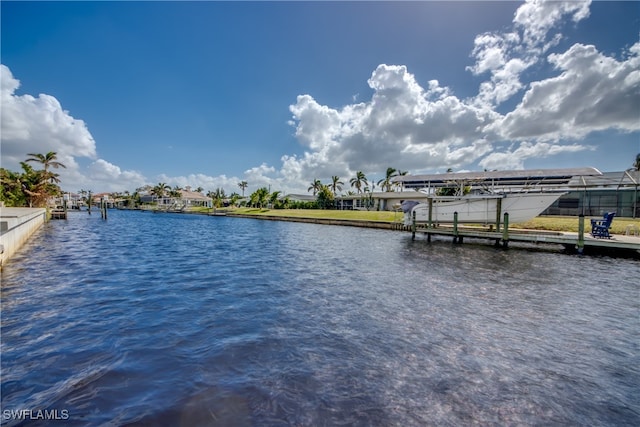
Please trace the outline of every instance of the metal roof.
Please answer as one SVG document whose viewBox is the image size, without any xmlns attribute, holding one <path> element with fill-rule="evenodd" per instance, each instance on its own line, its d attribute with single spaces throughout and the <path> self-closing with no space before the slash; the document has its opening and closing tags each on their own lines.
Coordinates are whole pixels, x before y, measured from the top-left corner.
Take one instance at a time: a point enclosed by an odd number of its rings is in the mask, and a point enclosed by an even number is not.
<svg viewBox="0 0 640 427">
<path fill-rule="evenodd" d="M 582 168 L 543 169 L 497 171 L 470 172 L 415 175 L 407 175 L 394 178 L 394 182 L 403 183 L 405 188 L 437 187 L 446 186 L 463 183 L 514 185 L 520 186 L 525 185 L 567 185 L 571 179 L 577 176 L 598 176 L 603 174 L 598 169 L 590 167 L 584 167 Z"/>
<path fill-rule="evenodd" d="M 578 187 L 582 188 L 586 187 L 591 188 L 595 187 L 605 189 L 610 188 L 637 187 L 640 183 L 640 171 L 630 170 L 614 172 L 606 172 L 598 176 L 576 176 L 568 183 L 569 187 Z"/>
</svg>

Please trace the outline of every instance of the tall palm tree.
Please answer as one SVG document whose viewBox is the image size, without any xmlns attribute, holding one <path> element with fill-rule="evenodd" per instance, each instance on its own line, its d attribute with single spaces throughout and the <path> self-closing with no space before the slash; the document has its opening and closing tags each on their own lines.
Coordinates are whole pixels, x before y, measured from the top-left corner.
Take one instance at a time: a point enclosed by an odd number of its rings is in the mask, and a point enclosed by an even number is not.
<svg viewBox="0 0 640 427">
<path fill-rule="evenodd" d="M 322 188 L 323 185 L 319 179 L 315 179 L 311 184 L 307 191 L 312 191 L 313 189 L 313 196 L 316 196 L 317 192 L 319 192 Z"/>
<path fill-rule="evenodd" d="M 28 156 L 32 156 L 25 161 L 27 162 L 36 162 L 42 164 L 44 170 L 43 177 L 45 180 L 49 180 L 53 183 L 54 182 L 59 183 L 60 181 L 57 174 L 53 173 L 49 171 L 49 167 L 56 169 L 60 167 L 65 168 L 67 167 L 65 165 L 57 161 L 57 153 L 52 151 L 51 151 L 46 154 L 32 153 L 28 153 Z"/>
<path fill-rule="evenodd" d="M 397 172 L 396 168 L 388 167 L 386 171 L 386 177 L 378 181 L 378 185 L 380 185 L 383 192 L 384 191 L 392 191 L 392 188 L 393 184 L 390 180 L 394 177 L 397 176 Z"/>
<path fill-rule="evenodd" d="M 27 162 L 37 162 L 42 164 L 45 172 L 48 172 L 49 167 L 56 168 L 63 167 L 61 168 L 66 168 L 65 165 L 57 161 L 57 153 L 51 151 L 44 155 L 36 153 L 28 153 L 28 156 L 32 156 L 25 161 Z"/>
<path fill-rule="evenodd" d="M 368 185 L 368 183 L 367 179 L 365 175 L 362 171 L 358 171 L 357 173 L 356 171 L 356 177 L 350 179 L 351 186 L 356 188 L 358 194 L 362 193 L 362 187 Z"/>
<path fill-rule="evenodd" d="M 242 196 L 244 199 L 244 192 L 248 185 L 249 184 L 245 181 L 241 181 L 238 185 L 242 190 Z"/>
<path fill-rule="evenodd" d="M 342 185 L 344 185 L 344 181 L 343 183 L 338 176 L 332 176 L 332 182 L 329 187 L 330 187 L 333 193 L 334 197 L 336 196 L 337 192 L 342 190 Z"/>
<path fill-rule="evenodd" d="M 636 158 L 634 164 L 634 168 L 636 171 L 640 171 L 640 154 L 639 152 L 636 156 Z"/>
</svg>

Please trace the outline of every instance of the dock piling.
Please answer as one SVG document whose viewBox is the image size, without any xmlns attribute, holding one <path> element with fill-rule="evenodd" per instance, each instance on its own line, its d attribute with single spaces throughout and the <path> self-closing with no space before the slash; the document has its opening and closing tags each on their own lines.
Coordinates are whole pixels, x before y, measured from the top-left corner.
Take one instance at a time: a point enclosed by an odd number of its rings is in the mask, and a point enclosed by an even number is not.
<svg viewBox="0 0 640 427">
<path fill-rule="evenodd" d="M 101 215 L 102 219 L 106 220 L 107 218 L 107 204 L 105 200 L 101 200 Z"/>
<path fill-rule="evenodd" d="M 508 248 L 509 236 L 509 229 L 508 231 L 509 225 L 509 215 L 506 211 L 504 214 L 502 241 L 502 243 L 504 248 Z"/>
<path fill-rule="evenodd" d="M 458 211 L 454 212 L 453 223 L 453 243 L 457 243 L 458 241 Z"/>
<path fill-rule="evenodd" d="M 577 250 L 579 254 L 582 254 L 584 250 L 584 214 L 580 214 L 579 216 L 578 237 L 577 246 Z"/>
<path fill-rule="evenodd" d="M 412 223 L 411 227 L 412 233 L 412 240 L 415 240 L 416 228 L 416 214 L 414 210 L 412 213 Z"/>
</svg>

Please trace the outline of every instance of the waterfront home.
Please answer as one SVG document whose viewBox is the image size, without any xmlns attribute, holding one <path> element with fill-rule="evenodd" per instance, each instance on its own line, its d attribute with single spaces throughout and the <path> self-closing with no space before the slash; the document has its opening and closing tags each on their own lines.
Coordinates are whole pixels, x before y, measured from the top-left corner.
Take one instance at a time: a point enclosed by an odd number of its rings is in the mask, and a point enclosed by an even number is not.
<svg viewBox="0 0 640 427">
<path fill-rule="evenodd" d="M 336 208 L 342 210 L 362 210 L 391 211 L 398 210 L 402 201 L 407 200 L 413 200 L 427 203 L 426 194 L 414 191 L 400 191 L 396 192 L 380 192 L 364 193 L 352 195 L 336 196 Z"/>
</svg>

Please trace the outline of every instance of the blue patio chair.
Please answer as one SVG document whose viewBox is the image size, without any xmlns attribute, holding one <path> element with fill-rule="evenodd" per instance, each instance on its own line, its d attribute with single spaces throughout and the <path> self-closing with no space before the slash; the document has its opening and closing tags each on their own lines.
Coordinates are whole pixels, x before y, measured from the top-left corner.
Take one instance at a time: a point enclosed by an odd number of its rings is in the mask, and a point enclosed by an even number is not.
<svg viewBox="0 0 640 427">
<path fill-rule="evenodd" d="M 591 224 L 592 228 L 591 235 L 597 238 L 611 238 L 609 231 L 612 222 L 616 212 L 609 212 L 604 214 L 602 219 L 591 219 Z"/>
</svg>

